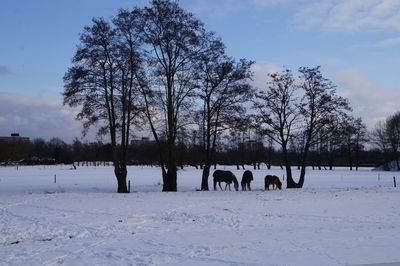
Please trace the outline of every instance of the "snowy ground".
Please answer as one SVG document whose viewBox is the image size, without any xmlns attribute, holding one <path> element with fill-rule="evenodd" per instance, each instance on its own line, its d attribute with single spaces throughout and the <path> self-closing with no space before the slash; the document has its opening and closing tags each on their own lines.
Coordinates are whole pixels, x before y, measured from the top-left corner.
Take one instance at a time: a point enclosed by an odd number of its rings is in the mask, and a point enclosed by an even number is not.
<svg viewBox="0 0 400 266">
<path fill-rule="evenodd" d="M 111 167 L 80 167 L 76 170 L 70 170 L 71 166 L 0 167 L 0 265 L 239 265 L 339 265 L 400 262 L 400 188 L 393 188 L 393 176 L 397 175 L 400 184 L 400 173 L 386 172 L 373 172 L 366 168 L 356 172 L 345 169 L 330 171 L 307 170 L 305 188 L 276 191 L 262 191 L 265 174 L 276 174 L 282 178 L 283 173 L 278 167 L 271 170 L 254 170 L 253 192 L 220 191 L 198 192 L 201 172 L 193 168 L 187 168 L 179 172 L 177 193 L 162 193 L 160 172 L 159 168 L 143 167 L 130 167 L 128 179 L 132 180 L 133 193 L 123 195 L 115 193 L 116 183 Z M 240 178 L 243 171 L 229 168 Z M 54 174 L 58 180 L 54 184 Z"/>
</svg>

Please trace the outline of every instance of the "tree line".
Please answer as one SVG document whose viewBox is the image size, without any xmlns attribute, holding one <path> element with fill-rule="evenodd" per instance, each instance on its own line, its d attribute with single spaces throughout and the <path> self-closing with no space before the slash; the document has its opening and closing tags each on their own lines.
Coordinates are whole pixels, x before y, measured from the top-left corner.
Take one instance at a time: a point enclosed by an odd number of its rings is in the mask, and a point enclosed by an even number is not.
<svg viewBox="0 0 400 266">
<path fill-rule="evenodd" d="M 71 164 L 82 162 L 81 165 L 109 165 L 112 160 L 112 151 L 111 144 L 99 141 L 95 142 L 83 142 L 76 138 L 72 143 L 67 143 L 58 138 L 53 138 L 47 141 L 40 138 L 29 141 L 15 142 L 9 143 L 0 141 L 0 161 L 2 165 L 10 165 Z M 262 140 L 244 131 L 240 136 L 223 135 L 222 140 L 218 141 L 218 145 L 211 168 L 215 168 L 218 165 L 232 165 L 238 169 L 261 169 L 270 168 L 274 165 L 283 167 L 283 156 L 281 151 L 266 138 Z M 349 158 L 348 146 L 344 143 L 330 151 L 325 144 L 312 147 L 307 165 L 316 170 L 331 170 L 335 167 L 344 166 L 356 171 L 359 167 L 384 165 L 388 156 L 382 151 L 377 148 L 366 150 L 363 144 L 356 153 L 356 148 L 351 148 L 350 152 L 351 158 Z M 202 154 L 203 146 L 200 138 L 192 138 L 198 133 L 191 131 L 192 137 L 180 138 L 176 147 L 177 155 L 177 168 L 194 167 L 201 170 L 205 167 L 204 158 Z M 138 139 L 129 145 L 127 160 L 127 165 L 135 165 L 160 166 L 158 146 L 154 141 L 146 139 Z M 293 163 L 293 167 L 299 168 L 301 154 L 297 152 L 294 146 L 290 146 L 288 156 Z"/>
</svg>

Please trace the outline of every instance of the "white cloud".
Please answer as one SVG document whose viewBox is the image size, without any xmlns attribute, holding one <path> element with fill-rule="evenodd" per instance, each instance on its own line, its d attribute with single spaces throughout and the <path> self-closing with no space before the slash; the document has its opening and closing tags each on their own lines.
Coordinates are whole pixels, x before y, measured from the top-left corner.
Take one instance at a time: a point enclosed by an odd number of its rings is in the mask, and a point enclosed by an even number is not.
<svg viewBox="0 0 400 266">
<path fill-rule="evenodd" d="M 374 45 L 376 47 L 383 47 L 395 45 L 400 44 L 400 37 L 396 37 L 398 38 L 391 38 L 383 40 L 379 42 Z"/>
<path fill-rule="evenodd" d="M 298 25 L 307 28 L 320 28 L 324 30 L 345 31 L 372 30 L 385 30 L 389 29 L 400 30 L 400 1 L 396 0 L 327 0 L 323 1 L 316 1 L 302 8 L 295 16 L 294 22 Z"/>
<path fill-rule="evenodd" d="M 251 69 L 253 72 L 253 80 L 252 85 L 256 88 L 261 89 L 265 89 L 267 85 L 268 78 L 268 74 L 270 73 L 274 73 L 279 72 L 283 69 L 273 64 L 265 65 L 265 66 L 254 64 Z"/>
<path fill-rule="evenodd" d="M 400 89 L 395 90 L 393 89 L 385 88 L 373 81 L 367 79 L 364 74 L 360 69 L 347 69 L 336 73 L 334 81 L 339 87 L 344 89 L 342 95 L 349 99 L 355 115 L 362 117 L 369 129 L 372 129 L 378 121 L 385 118 L 399 110 L 398 100 L 400 97 Z"/>
<path fill-rule="evenodd" d="M 347 69 L 345 70 L 337 71 L 331 80 L 338 86 L 338 93 L 349 100 L 353 110 L 353 114 L 357 117 L 361 117 L 369 129 L 372 129 L 379 120 L 387 118 L 390 115 L 400 110 L 398 104 L 398 100 L 400 97 L 400 89 L 391 89 L 380 86 L 378 83 L 368 79 L 360 69 Z M 268 78 L 267 74 L 270 73 L 280 72 L 283 68 L 282 68 L 272 64 L 264 66 L 258 65 L 253 65 L 252 70 L 254 73 L 252 85 L 256 88 L 261 89 L 266 89 Z M 326 71 L 332 73 L 333 69 L 331 69 Z"/>
<path fill-rule="evenodd" d="M 13 132 L 17 132 L 24 136 L 32 138 L 42 138 L 49 139 L 53 137 L 58 137 L 68 142 L 76 137 L 80 138 L 81 134 L 82 126 L 80 122 L 75 120 L 77 110 L 62 105 L 62 101 L 58 99 L 54 99 L 42 98 L 5 93 L 0 93 L 0 135 L 7 136 Z"/>
</svg>

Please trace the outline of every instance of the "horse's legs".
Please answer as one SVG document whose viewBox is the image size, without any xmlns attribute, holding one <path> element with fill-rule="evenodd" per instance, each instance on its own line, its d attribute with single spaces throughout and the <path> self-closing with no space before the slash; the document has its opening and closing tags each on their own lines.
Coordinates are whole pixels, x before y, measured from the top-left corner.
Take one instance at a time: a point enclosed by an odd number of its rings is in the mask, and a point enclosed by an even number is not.
<svg viewBox="0 0 400 266">
<path fill-rule="evenodd" d="M 250 182 L 246 185 L 248 186 L 248 190 L 251 191 Z"/>
<path fill-rule="evenodd" d="M 220 189 L 223 190 L 221 186 L 221 182 L 218 182 Z"/>
</svg>

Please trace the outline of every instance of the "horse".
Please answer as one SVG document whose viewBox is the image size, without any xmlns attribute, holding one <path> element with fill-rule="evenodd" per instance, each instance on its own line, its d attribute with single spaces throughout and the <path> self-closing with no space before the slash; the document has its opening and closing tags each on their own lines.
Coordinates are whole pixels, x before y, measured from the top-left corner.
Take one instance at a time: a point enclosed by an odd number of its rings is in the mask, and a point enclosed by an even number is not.
<svg viewBox="0 0 400 266">
<path fill-rule="evenodd" d="M 273 190 L 275 190 L 275 186 L 281 190 L 282 186 L 282 184 L 278 177 L 274 175 L 267 175 L 265 178 L 265 190 L 269 190 L 269 186 L 271 185 L 273 186 Z"/>
<path fill-rule="evenodd" d="M 238 191 L 239 185 L 237 180 L 234 174 L 230 171 L 217 170 L 213 172 L 214 182 L 214 190 L 218 190 L 216 186 L 218 182 L 219 186 L 221 189 L 222 191 L 221 182 L 226 182 L 225 191 L 229 185 L 229 190 L 231 190 L 230 185 L 233 181 L 235 190 Z"/>
<path fill-rule="evenodd" d="M 246 191 L 246 187 L 247 189 L 247 190 L 251 191 L 251 189 L 250 184 L 253 179 L 253 175 L 251 171 L 250 170 L 246 170 L 243 174 L 241 182 L 242 190 L 242 191 Z"/>
</svg>

